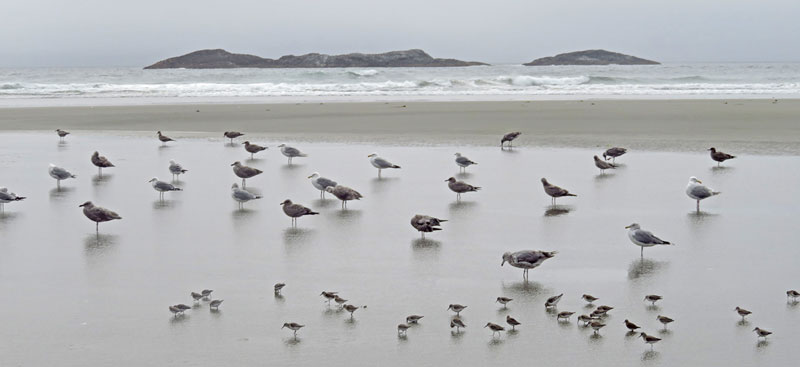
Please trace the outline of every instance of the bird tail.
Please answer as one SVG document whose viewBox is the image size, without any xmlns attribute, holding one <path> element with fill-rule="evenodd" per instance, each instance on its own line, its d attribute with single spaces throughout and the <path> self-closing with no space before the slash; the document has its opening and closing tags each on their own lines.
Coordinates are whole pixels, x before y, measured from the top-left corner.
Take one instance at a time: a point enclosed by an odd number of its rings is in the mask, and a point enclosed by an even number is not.
<svg viewBox="0 0 800 367">
<path fill-rule="evenodd" d="M 712 196 L 715 196 L 721 194 L 721 192 L 712 192 Z"/>
<path fill-rule="evenodd" d="M 307 157 L 308 155 L 304 153 L 302 153 L 298 156 L 303 157 Z"/>
<path fill-rule="evenodd" d="M 475 187 L 477 186 L 473 187 L 473 191 L 477 191 L 481 189 L 481 187 Z"/>
<path fill-rule="evenodd" d="M 577 197 L 578 195 L 570 193 L 568 193 L 564 196 L 570 196 Z"/>
<path fill-rule="evenodd" d="M 175 187 L 173 191 L 183 191 L 182 188 L 176 187 Z"/>
<path fill-rule="evenodd" d="M 256 198 L 254 199 L 260 199 L 263 197 L 258 195 L 254 197 Z"/>
<path fill-rule="evenodd" d="M 14 201 L 20 201 L 26 199 L 26 197 L 16 196 L 18 197 L 15 197 Z"/>
<path fill-rule="evenodd" d="M 402 168 L 398 165 L 393 165 L 392 168 L 398 169 Z"/>
<path fill-rule="evenodd" d="M 308 215 L 317 215 L 321 213 L 316 212 L 312 212 L 314 211 L 310 212 L 309 211 Z"/>
<path fill-rule="evenodd" d="M 69 175 L 72 177 L 70 178 L 77 178 L 77 176 L 73 174 Z"/>
<path fill-rule="evenodd" d="M 189 169 L 181 169 L 181 173 L 186 173 L 188 170 Z"/>
</svg>

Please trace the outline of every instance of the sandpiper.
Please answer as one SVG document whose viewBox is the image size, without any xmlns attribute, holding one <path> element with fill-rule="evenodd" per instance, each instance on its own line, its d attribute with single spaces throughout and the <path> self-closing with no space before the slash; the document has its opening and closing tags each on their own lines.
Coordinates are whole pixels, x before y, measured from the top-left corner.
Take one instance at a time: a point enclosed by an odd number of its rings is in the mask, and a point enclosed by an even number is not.
<svg viewBox="0 0 800 367">
<path fill-rule="evenodd" d="M 65 137 L 71 133 L 69 132 L 61 129 L 57 129 L 55 130 L 61 141 L 62 140 L 63 142 L 64 137 Z"/>
<path fill-rule="evenodd" d="M 202 294 L 195 292 L 191 292 L 191 295 L 195 302 L 199 302 L 201 298 L 203 298 Z"/>
<path fill-rule="evenodd" d="M 505 148 L 504 147 L 504 143 L 508 142 L 508 146 L 510 149 L 513 148 L 513 140 L 517 138 L 522 133 L 520 132 L 512 132 L 505 134 L 501 139 L 501 149 Z"/>
<path fill-rule="evenodd" d="M 765 340 L 770 334 L 771 336 L 772 332 L 767 330 L 757 327 L 752 330 L 755 331 L 757 334 L 759 339 L 763 337 Z"/>
<path fill-rule="evenodd" d="M 334 296 L 334 301 L 338 304 L 340 308 L 344 307 L 342 306 L 349 300 L 341 298 L 338 294 Z"/>
<path fill-rule="evenodd" d="M 450 327 L 453 328 L 455 327 L 457 329 L 456 332 L 459 333 L 460 333 L 460 328 L 466 328 L 466 326 L 460 318 L 456 317 L 457 318 L 453 318 L 450 323 Z"/>
<path fill-rule="evenodd" d="M 327 301 L 328 305 L 330 305 L 330 301 L 335 299 L 338 292 L 334 292 L 322 291 L 320 295 L 321 296 L 323 296 Z"/>
<path fill-rule="evenodd" d="M 565 311 L 561 312 L 560 311 L 557 315 L 557 320 L 559 320 L 559 321 L 563 319 L 563 321 L 568 321 L 569 319 L 575 312 Z"/>
<path fill-rule="evenodd" d="M 506 321 L 511 327 L 512 325 L 512 330 L 515 330 L 515 327 L 522 324 L 519 321 L 512 317 L 508 315 L 507 314 Z"/>
<path fill-rule="evenodd" d="M 584 327 L 589 325 L 589 323 L 590 323 L 596 319 L 596 318 L 593 317 L 588 315 L 583 314 L 583 315 L 578 316 L 577 321 L 579 323 L 584 323 Z"/>
<path fill-rule="evenodd" d="M 600 299 L 589 294 L 584 294 L 580 297 L 584 300 L 590 304 L 594 304 L 592 303 L 596 301 Z"/>
<path fill-rule="evenodd" d="M 785 293 L 787 294 L 787 299 L 791 297 L 794 302 L 797 302 L 797 298 L 800 297 L 800 292 L 799 292 L 796 290 L 789 290 Z"/>
<path fill-rule="evenodd" d="M 201 296 L 202 294 L 203 298 L 207 300 L 210 296 L 213 291 L 214 290 L 207 289 L 205 289 L 201 291 Z"/>
<path fill-rule="evenodd" d="M 460 317 L 460 312 L 461 312 L 468 307 L 463 305 L 457 304 L 450 304 L 447 309 L 448 310 L 450 310 L 456 313 L 458 317 L 459 315 Z"/>
<path fill-rule="evenodd" d="M 502 297 L 497 297 L 496 302 L 497 303 L 499 303 L 503 305 L 503 308 L 507 308 L 507 303 L 508 303 L 514 300 L 511 298 L 504 297 L 500 296 Z"/>
<path fill-rule="evenodd" d="M 501 332 L 505 330 L 506 329 L 502 326 L 494 323 L 488 322 L 485 326 L 485 327 L 489 327 L 492 331 L 493 333 L 493 337 L 497 334 L 499 335 Z"/>
<path fill-rule="evenodd" d="M 361 307 L 348 304 L 346 304 L 342 306 L 343 309 L 350 313 L 350 317 L 353 318 L 353 313 Z"/>
<path fill-rule="evenodd" d="M 674 320 L 668 317 L 660 315 L 658 315 L 657 318 L 658 321 L 664 325 L 664 329 L 666 330 L 668 324 L 674 322 Z"/>
<path fill-rule="evenodd" d="M 288 323 L 284 323 L 281 329 L 286 328 L 288 328 L 293 331 L 294 335 L 295 339 L 296 337 L 297 331 L 298 331 L 306 325 L 299 324 L 294 322 L 290 322 Z"/>
<path fill-rule="evenodd" d="M 175 317 L 176 317 L 183 314 L 183 310 L 175 306 L 169 306 L 169 311 L 172 312 Z"/>
<path fill-rule="evenodd" d="M 589 325 L 594 331 L 595 334 L 597 334 L 599 330 L 605 326 L 606 326 L 606 324 L 596 320 L 591 322 L 590 321 Z"/>
<path fill-rule="evenodd" d="M 640 327 L 634 323 L 633 323 L 626 319 L 625 321 L 624 319 L 624 323 L 627 329 L 633 332 L 637 329 L 641 328 Z"/>
<path fill-rule="evenodd" d="M 637 223 L 633 223 L 625 227 L 628 231 L 628 236 L 631 242 L 640 247 L 640 253 L 643 257 L 643 249 L 646 247 L 652 247 L 658 245 L 675 245 L 668 241 L 663 240 L 652 234 L 652 232 L 641 229 L 641 226 Z"/>
<path fill-rule="evenodd" d="M 281 290 L 287 285 L 284 283 L 276 283 L 274 286 L 274 293 L 279 295 L 281 294 Z"/>
<path fill-rule="evenodd" d="M 658 295 L 652 294 L 650 295 L 646 295 L 644 298 L 644 300 L 652 303 L 652 306 L 655 306 L 655 303 L 660 300 L 664 298 L 663 297 Z"/>
<path fill-rule="evenodd" d="M 551 297 L 546 300 L 545 305 L 546 308 L 551 308 L 556 307 L 556 306 L 562 297 L 563 293 L 556 296 Z"/>
<path fill-rule="evenodd" d="M 661 339 L 657 337 L 648 335 L 646 333 L 642 332 L 640 335 L 641 339 L 642 337 L 645 343 L 650 344 L 652 350 L 653 344 L 654 344 L 660 341 Z"/>
<path fill-rule="evenodd" d="M 398 324 L 397 328 L 398 332 L 398 335 L 405 335 L 410 326 L 406 324 Z"/>
<path fill-rule="evenodd" d="M 212 300 L 209 304 L 210 308 L 217 310 L 218 310 L 220 305 L 222 304 L 224 300 Z"/>
<path fill-rule="evenodd" d="M 419 315 L 410 315 L 406 317 L 406 323 L 411 324 L 416 324 L 425 316 Z"/>
<path fill-rule="evenodd" d="M 745 321 L 745 317 L 751 314 L 752 312 L 748 310 L 741 308 L 737 306 L 734 310 L 742 317 L 742 321 Z"/>
</svg>

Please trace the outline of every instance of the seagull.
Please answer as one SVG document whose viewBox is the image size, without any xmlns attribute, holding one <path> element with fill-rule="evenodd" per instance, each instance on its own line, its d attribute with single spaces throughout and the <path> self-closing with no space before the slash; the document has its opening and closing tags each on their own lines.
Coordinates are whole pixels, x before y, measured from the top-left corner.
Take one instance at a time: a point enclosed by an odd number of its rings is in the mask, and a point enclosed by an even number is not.
<svg viewBox="0 0 800 367">
<path fill-rule="evenodd" d="M 245 202 L 256 199 L 261 199 L 262 197 L 254 194 L 250 192 L 243 189 L 240 189 L 237 183 L 234 183 L 231 188 L 232 193 L 231 194 L 232 198 L 239 203 L 240 209 Z"/>
<path fill-rule="evenodd" d="M 604 173 L 606 169 L 613 169 L 617 167 L 617 166 L 604 160 L 601 160 L 596 154 L 593 158 L 594 160 L 595 166 L 601 170 L 601 173 Z"/>
<path fill-rule="evenodd" d="M 598 300 L 599 298 L 593 296 L 588 294 L 584 294 L 580 297 L 584 300 L 587 301 L 590 305 L 594 302 Z"/>
<path fill-rule="evenodd" d="M 512 132 L 504 135 L 501 140 L 501 149 L 503 149 L 505 141 L 506 142 L 508 142 L 508 146 L 509 148 L 513 148 L 513 143 L 512 143 L 520 134 L 521 136 L 521 132 Z"/>
<path fill-rule="evenodd" d="M 175 141 L 175 140 L 162 134 L 161 131 L 158 131 L 157 134 L 158 138 L 162 143 L 162 145 L 166 145 L 167 142 L 171 141 Z"/>
<path fill-rule="evenodd" d="M 512 298 L 504 297 L 500 296 L 502 297 L 497 297 L 496 302 L 497 303 L 499 303 L 503 305 L 503 308 L 507 308 L 507 303 L 508 303 L 514 300 Z"/>
<path fill-rule="evenodd" d="M 400 169 L 401 167 L 390 162 L 385 159 L 378 156 L 377 153 L 371 153 L 368 157 L 370 158 L 370 162 L 374 167 L 378 169 L 378 178 L 382 177 L 381 176 L 381 171 L 384 169 Z"/>
<path fill-rule="evenodd" d="M 163 199 L 164 192 L 175 191 L 182 191 L 182 189 L 171 184 L 163 181 L 158 180 L 158 178 L 154 177 L 149 181 L 152 185 L 155 190 L 159 192 L 160 199 Z"/>
<path fill-rule="evenodd" d="M 544 190 L 547 195 L 551 196 L 552 200 L 552 204 L 555 205 L 556 201 L 556 198 L 560 197 L 569 196 L 578 196 L 575 194 L 573 194 L 566 190 L 558 186 L 553 185 L 548 182 L 546 178 L 542 178 L 541 181 L 543 185 Z"/>
<path fill-rule="evenodd" d="M 734 310 L 742 317 L 742 321 L 745 321 L 745 317 L 751 314 L 752 312 L 748 310 L 741 308 L 737 306 Z"/>
<path fill-rule="evenodd" d="M 307 215 L 317 215 L 320 213 L 312 211 L 311 209 L 299 204 L 294 204 L 291 200 L 287 199 L 280 203 L 283 207 L 283 212 L 288 216 L 292 218 L 292 224 L 296 226 L 296 221 L 299 217 Z"/>
<path fill-rule="evenodd" d="M 460 318 L 456 317 L 451 320 L 450 325 L 451 329 L 455 327 L 457 329 L 456 332 L 456 333 L 460 333 L 460 328 L 466 328 L 466 326 L 462 320 Z"/>
<path fill-rule="evenodd" d="M 772 332 L 767 330 L 757 327 L 752 330 L 755 331 L 757 334 L 759 339 L 763 337 L 766 340 L 767 337 L 772 334 Z"/>
<path fill-rule="evenodd" d="M 276 283 L 274 286 L 274 293 L 279 295 L 281 292 L 281 290 L 287 285 L 284 283 Z"/>
<path fill-rule="evenodd" d="M 791 297 L 795 303 L 796 301 L 797 303 L 797 298 L 800 297 L 800 292 L 799 292 L 795 290 L 789 290 L 785 293 L 787 294 L 787 299 Z M 0 191 L 2 191 L 1 189 Z"/>
<path fill-rule="evenodd" d="M 701 181 L 692 175 L 689 180 L 686 190 L 686 194 L 692 199 L 696 200 L 697 210 L 698 214 L 700 211 L 700 201 L 709 197 L 719 195 L 720 193 L 704 185 L 703 186 Z"/>
<path fill-rule="evenodd" d="M 305 154 L 301 152 L 297 149 L 293 147 L 288 146 L 285 144 L 281 144 L 277 147 L 281 148 L 281 152 L 284 156 L 288 157 L 288 164 L 291 165 L 292 163 L 292 159 L 295 157 L 307 157 L 307 154 Z"/>
<path fill-rule="evenodd" d="M 457 200 L 460 201 L 461 195 L 463 193 L 469 192 L 473 192 L 477 191 L 481 189 L 481 187 L 471 185 L 466 183 L 462 181 L 457 181 L 453 176 L 444 181 L 448 182 L 448 186 L 450 190 L 457 193 Z"/>
<path fill-rule="evenodd" d="M 77 176 L 71 173 L 64 168 L 55 166 L 54 164 L 49 164 L 49 168 L 48 172 L 51 177 L 57 180 L 57 188 L 61 189 L 60 188 L 60 181 L 65 180 L 71 178 L 76 178 Z"/>
<path fill-rule="evenodd" d="M 342 209 L 346 209 L 347 205 L 347 201 L 354 200 L 360 200 L 363 196 L 357 191 L 351 188 L 341 185 L 337 185 L 333 187 L 326 187 L 325 191 L 331 193 L 335 196 L 342 201 Z"/>
<path fill-rule="evenodd" d="M 173 160 L 170 160 L 169 170 L 172 175 L 174 181 L 180 174 L 185 174 L 188 170 L 183 168 L 181 164 L 177 163 Z"/>
<path fill-rule="evenodd" d="M 406 323 L 411 324 L 416 324 L 425 316 L 417 315 L 411 315 L 406 317 Z"/>
<path fill-rule="evenodd" d="M 603 154 L 604 159 L 607 160 L 610 158 L 612 159 L 612 163 L 615 163 L 615 158 L 623 155 L 627 152 L 626 148 L 617 147 L 613 147 L 611 148 L 606 150 Z"/>
<path fill-rule="evenodd" d="M 737 157 L 720 151 L 718 151 L 713 147 L 712 147 L 707 150 L 711 152 L 710 153 L 711 158 L 718 163 L 718 168 L 720 165 L 720 163 L 730 159 L 736 158 Z"/>
<path fill-rule="evenodd" d="M 223 136 L 230 139 L 231 144 L 233 144 L 233 139 L 241 136 L 244 135 L 243 133 L 235 131 L 227 131 L 225 132 L 224 132 Z"/>
<path fill-rule="evenodd" d="M 502 326 L 494 323 L 488 322 L 485 326 L 485 327 L 489 327 L 490 329 L 493 333 L 493 335 L 494 338 L 495 334 L 499 334 L 506 329 Z"/>
<path fill-rule="evenodd" d="M 646 334 L 647 333 L 642 332 L 641 334 L 640 332 L 640 337 L 643 338 L 644 342 L 651 345 L 651 350 L 653 346 L 653 345 L 661 340 L 660 338 Z"/>
<path fill-rule="evenodd" d="M 651 295 L 647 295 L 644 297 L 644 301 L 645 300 L 652 303 L 653 306 L 655 306 L 655 303 L 658 301 L 663 299 L 663 297 L 658 295 L 652 294 Z"/>
<path fill-rule="evenodd" d="M 634 332 L 635 330 L 640 328 L 639 326 L 633 323 L 626 319 L 625 321 L 624 319 L 624 323 L 626 327 L 630 332 Z"/>
<path fill-rule="evenodd" d="M 641 229 L 640 225 L 636 223 L 632 223 L 631 225 L 625 227 L 628 231 L 628 236 L 631 241 L 636 245 L 641 247 L 641 252 L 643 256 L 643 249 L 646 247 L 652 247 L 658 245 L 675 245 L 667 241 L 662 240 L 654 235 L 650 232 Z"/>
<path fill-rule="evenodd" d="M 450 304 L 447 309 L 448 310 L 450 310 L 456 313 L 457 316 L 460 316 L 460 312 L 461 312 L 468 307 L 463 305 L 457 304 Z"/>
<path fill-rule="evenodd" d="M 674 322 L 674 320 L 668 317 L 660 315 L 658 315 L 657 318 L 658 321 L 664 325 L 664 329 L 666 330 L 668 324 Z"/>
<path fill-rule="evenodd" d="M 246 141 L 242 143 L 244 146 L 245 150 L 251 154 L 251 158 L 252 160 L 254 154 L 267 149 L 269 148 L 261 146 L 254 144 L 252 144 L 248 141 Z"/>
<path fill-rule="evenodd" d="M 563 296 L 563 293 L 556 296 L 553 296 L 547 299 L 545 303 L 545 308 L 552 308 L 556 307 L 558 303 Z"/>
<path fill-rule="evenodd" d="M 417 230 L 421 233 L 423 240 L 425 237 L 425 233 L 428 233 L 436 231 L 441 230 L 440 226 L 442 222 L 446 222 L 447 220 L 437 218 L 426 215 L 417 214 L 413 217 L 412 217 L 410 222 L 413 228 Z"/>
<path fill-rule="evenodd" d="M 59 137 L 62 142 L 66 136 L 70 134 L 70 132 L 64 130 L 58 129 L 55 130 L 55 131 Z"/>
<path fill-rule="evenodd" d="M 96 222 L 96 231 L 99 231 L 99 223 L 113 220 L 117 220 L 122 219 L 118 214 L 112 211 L 102 207 L 96 206 L 90 201 L 88 201 L 78 206 L 83 208 L 83 214 L 89 219 Z"/>
<path fill-rule="evenodd" d="M 26 197 L 18 196 L 14 192 L 9 192 L 6 187 L 0 187 L 0 211 L 2 211 L 5 204 L 16 201 L 21 201 L 27 198 Z"/>
<path fill-rule="evenodd" d="M 100 176 L 102 176 L 102 168 L 115 167 L 106 157 L 102 156 L 101 157 L 97 151 L 95 151 L 91 157 L 91 161 L 94 165 L 98 167 L 99 172 L 98 170 Z"/>
<path fill-rule="evenodd" d="M 477 163 L 464 156 L 461 155 L 461 153 L 455 153 L 455 160 L 456 164 L 460 167 L 458 171 L 463 171 L 465 172 L 467 167 L 471 165 L 477 165 Z"/>
<path fill-rule="evenodd" d="M 217 310 L 218 310 L 220 305 L 221 305 L 224 300 L 213 300 L 209 303 L 209 307 L 214 309 Z"/>
<path fill-rule="evenodd" d="M 264 172 L 258 169 L 243 165 L 238 161 L 236 161 L 231 165 L 236 176 L 242 178 L 242 187 L 246 189 L 246 179 L 251 178 L 261 173 Z"/>
<path fill-rule="evenodd" d="M 576 312 L 564 311 L 563 312 L 559 312 L 557 315 L 557 320 L 565 319 L 564 320 L 564 321 L 568 321 L 569 317 L 570 317 Z"/>
<path fill-rule="evenodd" d="M 297 337 L 297 331 L 306 326 L 304 325 L 293 322 L 289 322 L 291 323 L 284 323 L 281 329 L 286 328 L 288 328 L 293 331 L 295 340 Z"/>
<path fill-rule="evenodd" d="M 315 172 L 308 176 L 312 184 L 316 189 L 320 190 L 320 197 L 323 198 L 327 187 L 333 187 L 337 186 L 337 182 L 327 178 L 320 176 L 319 172 Z"/>
<path fill-rule="evenodd" d="M 406 335 L 407 330 L 411 327 L 407 324 L 398 324 L 397 328 L 398 330 L 398 335 Z"/>
<path fill-rule="evenodd" d="M 501 266 L 503 266 L 507 261 L 511 266 L 524 269 L 523 274 L 524 279 L 528 279 L 528 271 L 539 266 L 546 260 L 553 257 L 557 254 L 557 251 L 544 251 L 524 250 L 512 253 L 508 251 L 502 255 L 502 261 Z"/>
<path fill-rule="evenodd" d="M 521 323 L 514 318 L 507 314 L 506 321 L 511 327 L 512 325 L 512 330 L 516 331 L 515 330 L 515 327 L 521 325 Z"/>
</svg>

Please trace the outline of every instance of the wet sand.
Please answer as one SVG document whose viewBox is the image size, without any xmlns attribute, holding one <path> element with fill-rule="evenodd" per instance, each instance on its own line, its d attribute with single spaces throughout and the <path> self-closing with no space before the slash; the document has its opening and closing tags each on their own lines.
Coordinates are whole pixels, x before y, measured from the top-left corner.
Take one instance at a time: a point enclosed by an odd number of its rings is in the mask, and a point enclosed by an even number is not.
<svg viewBox="0 0 800 367">
<path fill-rule="evenodd" d="M 255 141 L 271 146 L 251 162 L 240 145 L 228 146 L 220 135 L 168 134 L 181 140 L 163 149 L 149 132 L 74 133 L 61 144 L 53 132 L 0 132 L 1 184 L 29 199 L 9 204 L 0 218 L 0 293 L 5 297 L 0 319 L 0 361 L 2 365 L 121 366 L 313 365 L 514 365 L 524 358 L 542 366 L 587 365 L 786 365 L 796 358 L 800 305 L 787 303 L 784 291 L 800 287 L 795 227 L 790 222 L 800 206 L 798 156 L 743 155 L 718 169 L 702 148 L 689 152 L 633 151 L 619 160 L 622 168 L 601 176 L 590 159 L 599 149 L 532 147 L 542 136 L 531 132 L 524 147 L 509 152 L 482 144 L 467 144 L 491 129 L 484 128 L 475 134 L 440 131 L 437 144 L 410 147 L 399 141 L 364 144 L 365 136 L 340 135 L 337 141 L 290 141 L 310 155 L 290 167 L 274 146 L 282 142 L 263 131 Z M 599 337 L 572 322 L 560 323 L 542 307 L 546 297 L 564 292 L 559 309 L 589 313 L 579 295 L 589 292 L 614 309 Z M 338 200 L 322 200 L 306 178 L 314 170 L 362 192 L 365 197 L 341 212 Z M 265 171 L 247 184 L 265 197 L 240 209 L 230 197 L 230 185 L 237 180 L 229 165 L 236 159 Z M 530 273 L 530 282 L 522 282 L 522 270 L 500 265 L 502 252 L 524 249 L 558 250 L 558 255 Z M 480 163 L 458 177 L 483 188 L 457 202 L 443 181 L 459 172 L 452 158 L 457 151 Z M 642 260 L 622 228 L 635 220 L 677 246 L 646 249 Z M 190 170 L 179 182 L 184 192 L 168 193 L 163 203 L 147 182 L 153 175 L 168 180 L 168 159 L 176 159 Z M 166 308 L 173 303 L 193 303 L 188 292 L 214 288 L 214 298 L 226 299 L 219 312 L 210 312 L 206 301 L 176 320 Z M 99 237 L 77 206 L 88 199 L 118 212 L 124 220 L 101 224 Z M 699 215 L 683 189 L 692 174 L 724 194 L 704 201 Z M 447 218 L 442 230 L 422 241 L 407 221 L 417 212 Z M 355 304 L 369 306 L 356 312 L 353 320 L 322 301 L 321 290 L 338 291 Z M 287 197 L 321 212 L 318 216 L 301 218 L 294 229 L 278 204 Z M 538 181 L 541 176 L 580 195 L 551 206 Z M 621 321 L 627 318 L 663 339 L 652 352 L 641 340 L 627 335 Z M 404 167 L 379 179 L 365 156 L 375 151 Z M 448 303 L 467 304 L 465 333 L 450 334 Z M 518 332 L 492 339 L 485 322 L 502 323 L 508 314 L 523 322 Z M 63 182 L 61 192 L 47 173 L 48 162 L 70 168 L 79 178 Z M 88 156 L 96 149 L 117 164 L 100 180 Z M 396 325 L 415 312 L 426 317 L 403 338 L 396 337 Z M 296 341 L 280 326 L 289 320 L 307 324 Z M 752 330 L 756 325 L 776 332 L 766 343 L 758 343 Z M 664 333 L 654 318 L 660 313 L 678 320 Z M 651 292 L 666 297 L 654 310 L 641 299 Z M 738 305 L 755 312 L 744 325 L 732 309 Z M 506 311 L 493 301 L 500 295 L 515 298 Z M 65 115 L 62 120 L 42 122 L 41 129 L 52 127 L 78 118 Z M 283 297 L 273 297 L 272 284 L 286 281 Z M 794 147 L 788 127 L 776 142 Z M 156 130 L 151 121 L 131 130 Z M 188 121 L 175 126 L 191 131 Z"/>
</svg>

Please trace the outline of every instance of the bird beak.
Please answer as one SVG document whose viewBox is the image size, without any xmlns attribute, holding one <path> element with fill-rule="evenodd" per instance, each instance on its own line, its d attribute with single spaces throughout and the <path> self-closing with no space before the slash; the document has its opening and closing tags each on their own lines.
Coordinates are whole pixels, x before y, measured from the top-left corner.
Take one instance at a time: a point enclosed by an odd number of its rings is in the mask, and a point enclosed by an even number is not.
<svg viewBox="0 0 800 367">
<path fill-rule="evenodd" d="M 627 229 L 628 229 L 632 226 L 629 225 L 624 228 Z"/>
<path fill-rule="evenodd" d="M 313 175 L 309 176 L 307 178 L 309 179 L 313 177 Z"/>
<path fill-rule="evenodd" d="M 504 266 L 504 263 L 507 261 L 503 260 L 501 264 L 501 266 Z"/>
<path fill-rule="evenodd" d="M 698 183 L 702 183 L 702 181 L 701 180 L 697 180 Z"/>
<path fill-rule="evenodd" d="M 229 166 L 234 166 L 235 164 L 236 163 L 232 164 Z"/>
</svg>

